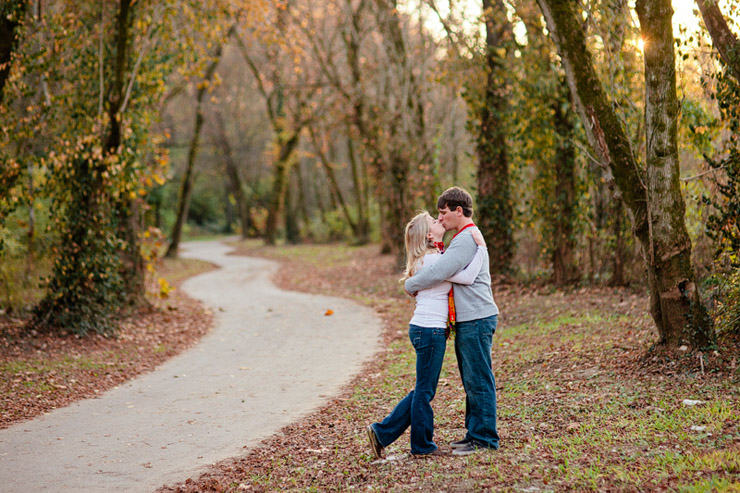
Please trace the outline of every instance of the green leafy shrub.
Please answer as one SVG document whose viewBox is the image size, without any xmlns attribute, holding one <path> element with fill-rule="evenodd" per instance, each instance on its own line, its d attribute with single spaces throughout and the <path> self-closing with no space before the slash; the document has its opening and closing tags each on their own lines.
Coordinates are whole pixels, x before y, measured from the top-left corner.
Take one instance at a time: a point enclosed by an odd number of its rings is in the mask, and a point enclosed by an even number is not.
<svg viewBox="0 0 740 493">
<path fill-rule="evenodd" d="M 715 322 L 715 326 L 718 334 L 728 333 L 732 333 L 736 334 L 740 333 L 740 268 L 736 268 L 734 271 L 727 275 L 719 278 L 719 284 L 715 292 L 715 300 L 714 309 L 712 314 Z"/>
<path fill-rule="evenodd" d="M 352 233 L 350 228 L 341 211 L 337 209 L 329 211 L 322 215 L 318 214 L 309 219 L 309 223 L 305 226 L 307 231 L 303 235 L 310 237 L 315 243 L 325 243 L 352 239 Z"/>
</svg>

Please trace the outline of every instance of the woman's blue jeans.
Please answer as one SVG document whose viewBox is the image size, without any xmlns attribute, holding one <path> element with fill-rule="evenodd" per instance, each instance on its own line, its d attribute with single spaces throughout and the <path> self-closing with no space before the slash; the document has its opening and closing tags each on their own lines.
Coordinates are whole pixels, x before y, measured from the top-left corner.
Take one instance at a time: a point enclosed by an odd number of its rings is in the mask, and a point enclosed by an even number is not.
<svg viewBox="0 0 740 493">
<path fill-rule="evenodd" d="M 372 424 L 373 428 L 381 445 L 385 447 L 389 445 L 399 438 L 410 425 L 411 428 L 410 442 L 412 454 L 425 454 L 433 452 L 439 447 L 433 442 L 434 419 L 433 411 L 430 403 L 435 395 L 446 347 L 445 328 L 427 328 L 410 325 L 409 332 L 409 337 L 416 352 L 416 381 L 415 388 L 397 404 L 393 410 L 382 422 Z"/>
</svg>

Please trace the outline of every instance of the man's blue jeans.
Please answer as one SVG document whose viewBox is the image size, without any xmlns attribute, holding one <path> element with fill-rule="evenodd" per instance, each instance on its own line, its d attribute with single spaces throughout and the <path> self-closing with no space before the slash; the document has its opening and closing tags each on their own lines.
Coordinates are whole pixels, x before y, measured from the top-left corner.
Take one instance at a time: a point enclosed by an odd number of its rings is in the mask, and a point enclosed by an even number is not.
<svg viewBox="0 0 740 493">
<path fill-rule="evenodd" d="M 491 356 L 492 338 L 497 326 L 497 315 L 486 318 L 456 323 L 455 350 L 460 374 L 466 394 L 465 426 L 467 430 L 465 440 L 473 440 L 480 446 L 497 449 L 499 445 L 499 437 L 497 431 L 497 405 L 495 385 L 495 380 L 492 370 L 492 360 Z"/>
<path fill-rule="evenodd" d="M 438 448 L 433 440 L 434 420 L 433 411 L 430 403 L 435 395 L 446 347 L 445 328 L 427 328 L 410 325 L 409 332 L 409 337 L 416 352 L 416 381 L 415 388 L 399 402 L 390 414 L 381 422 L 372 425 L 380 444 L 385 447 L 389 445 L 402 435 L 407 428 L 411 426 L 411 454 L 425 454 L 433 452 Z"/>
</svg>

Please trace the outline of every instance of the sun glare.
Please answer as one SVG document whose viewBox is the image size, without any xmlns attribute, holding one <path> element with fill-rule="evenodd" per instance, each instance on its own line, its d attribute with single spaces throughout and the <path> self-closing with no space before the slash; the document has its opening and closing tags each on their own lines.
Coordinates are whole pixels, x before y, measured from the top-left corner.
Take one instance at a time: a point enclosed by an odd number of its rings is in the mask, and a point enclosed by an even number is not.
<svg viewBox="0 0 740 493">
<path fill-rule="evenodd" d="M 688 35 L 689 35 L 697 30 L 699 26 L 699 22 L 698 11 L 696 15 L 694 11 L 696 8 L 694 1 L 680 0 L 673 0 L 672 3 L 674 11 L 673 20 L 674 36 L 680 36 L 681 30 L 680 28 L 683 27 Z"/>
<path fill-rule="evenodd" d="M 674 36 L 678 38 L 687 38 L 693 35 L 699 30 L 700 16 L 693 0 L 672 0 L 673 12 L 673 26 Z M 463 22 L 463 31 L 472 32 L 483 28 L 478 21 L 481 13 L 481 0 L 460 0 L 453 2 L 446 0 L 436 2 L 442 16 L 446 17 L 449 13 L 449 8 L 451 3 L 455 5 L 455 17 Z M 399 9 L 411 15 L 416 13 L 420 9 L 425 10 L 422 15 L 425 27 L 436 37 L 443 38 L 446 34 L 436 14 L 428 8 L 424 9 L 424 0 L 400 0 Z M 518 40 L 526 38 L 524 26 L 517 22 L 513 27 Z M 722 11 L 728 11 L 728 0 L 717 0 Z M 514 17 L 514 12 L 509 3 L 505 2 L 510 14 Z M 637 47 L 642 51 L 644 47 L 640 40 Z M 630 0 L 630 7 L 634 8 L 634 0 Z M 637 23 L 637 17 L 635 13 L 633 18 Z"/>
</svg>

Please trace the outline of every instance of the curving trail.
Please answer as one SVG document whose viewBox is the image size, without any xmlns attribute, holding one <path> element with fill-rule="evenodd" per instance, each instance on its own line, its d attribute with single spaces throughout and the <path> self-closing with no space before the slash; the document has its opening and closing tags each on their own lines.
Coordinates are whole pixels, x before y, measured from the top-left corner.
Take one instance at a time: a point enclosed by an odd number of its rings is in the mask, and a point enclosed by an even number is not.
<svg viewBox="0 0 740 493">
<path fill-rule="evenodd" d="M 268 260 L 226 255 L 231 248 L 217 241 L 185 243 L 183 256 L 211 261 L 223 268 L 189 279 L 182 288 L 190 295 L 206 303 L 215 312 L 215 328 L 198 345 L 166 362 L 156 370 L 93 399 L 84 400 L 31 421 L 0 431 L 0 489 L 4 492 L 55 491 L 151 491 L 165 484 L 185 480 L 217 461 L 243 454 L 244 450 L 320 406 L 353 377 L 380 346 L 381 323 L 372 310 L 343 299 L 281 291 L 268 280 L 278 265 Z M 324 316 L 327 309 L 333 310 L 334 316 Z"/>
</svg>

